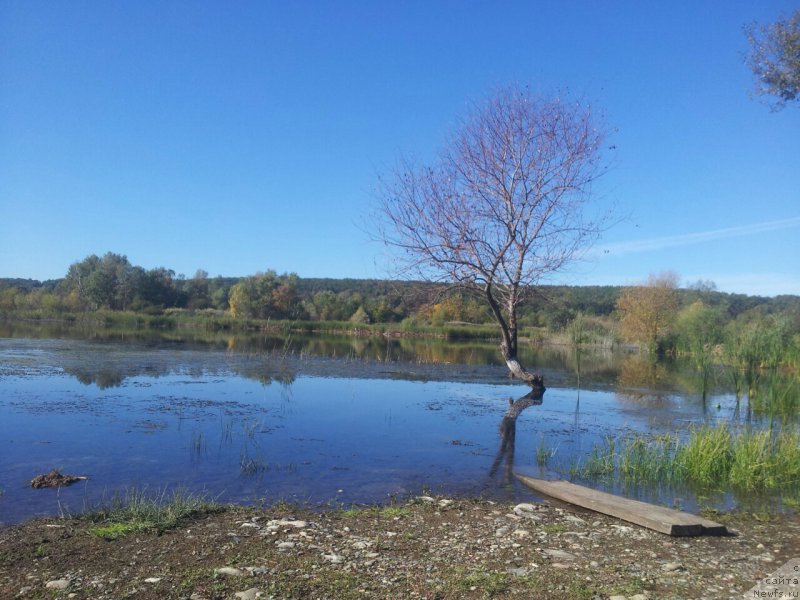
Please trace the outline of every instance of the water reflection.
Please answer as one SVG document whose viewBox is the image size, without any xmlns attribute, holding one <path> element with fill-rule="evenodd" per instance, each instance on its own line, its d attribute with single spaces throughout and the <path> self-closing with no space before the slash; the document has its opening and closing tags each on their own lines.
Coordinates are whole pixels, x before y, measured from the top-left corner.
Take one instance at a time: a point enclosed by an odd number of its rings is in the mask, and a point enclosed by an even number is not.
<svg viewBox="0 0 800 600">
<path fill-rule="evenodd" d="M 74 376 L 81 384 L 88 385 L 94 384 L 100 389 L 106 389 L 121 386 L 125 378 L 119 370 L 103 369 L 93 371 L 83 368 L 74 368 L 72 369 L 65 369 L 66 372 Z"/>
<path fill-rule="evenodd" d="M 502 367 L 501 374 L 506 372 L 496 341 L 452 341 L 428 338 L 377 336 L 338 336 L 289 332 L 285 335 L 258 333 L 238 333 L 207 331 L 165 331 L 138 330 L 122 331 L 84 328 L 59 324 L 34 325 L 21 323 L 0 323 L 0 338 L 55 339 L 87 340 L 100 344 L 122 343 L 154 350 L 173 349 L 220 350 L 236 357 L 270 356 L 278 359 L 299 361 L 307 357 L 328 358 L 389 364 L 408 363 L 423 367 L 450 365 L 463 365 L 483 370 L 487 367 Z M 546 376 L 551 385 L 574 385 L 574 379 L 567 374 L 575 371 L 572 364 L 575 359 L 574 349 L 568 346 L 541 347 L 535 344 L 520 344 L 519 355 L 524 364 L 533 365 Z M 620 356 L 607 348 L 597 349 L 580 355 L 580 371 L 596 383 L 613 386 Z M 125 369 L 120 369 L 123 379 L 130 376 Z"/>
<path fill-rule="evenodd" d="M 489 472 L 490 479 L 495 479 L 502 466 L 502 475 L 500 479 L 502 485 L 510 485 L 513 481 L 514 458 L 516 443 L 516 423 L 521 413 L 526 409 L 532 406 L 540 406 L 543 402 L 543 393 L 532 389 L 529 393 L 519 398 L 515 401 L 509 397 L 509 405 L 499 425 L 500 441 L 500 446 Z"/>
<path fill-rule="evenodd" d="M 621 403 L 642 408 L 662 410 L 669 408 L 673 402 L 673 393 L 666 385 L 668 381 L 668 373 L 666 364 L 658 361 L 648 355 L 630 355 L 623 361 L 618 370 L 616 395 Z"/>
<path fill-rule="evenodd" d="M 178 373 L 194 379 L 209 376 L 220 376 L 233 374 L 268 385 L 275 382 L 285 386 L 291 385 L 298 376 L 289 361 L 277 359 L 273 360 L 218 361 L 203 361 L 198 364 L 192 364 L 185 355 L 159 356 L 150 350 L 143 353 L 134 351 L 122 352 L 117 351 L 98 355 L 83 352 L 71 355 L 66 353 L 59 354 L 58 366 L 85 386 L 93 385 L 102 390 L 124 386 L 127 380 L 142 376 L 158 378 Z"/>
<path fill-rule="evenodd" d="M 183 485 L 238 501 L 293 499 L 300 501 L 381 502 L 390 494 L 415 494 L 426 488 L 442 493 L 518 494 L 519 486 L 510 485 L 513 471 L 539 468 L 562 477 L 606 437 L 629 432 L 661 435 L 704 420 L 699 397 L 686 394 L 680 381 L 691 365 L 655 363 L 637 356 L 561 348 L 526 348 L 550 382 L 547 403 L 533 393 L 507 400 L 529 390 L 509 380 L 503 365 L 480 364 L 482 350 L 496 356 L 493 344 L 447 344 L 434 340 L 325 338 L 303 342 L 295 338 L 217 335 L 199 342 L 158 337 L 122 342 L 111 340 L 0 339 L 0 415 L 0 482 L 28 481 L 32 475 L 59 465 L 91 474 L 90 490 L 62 492 L 76 508 L 116 487 Z M 52 498 L 9 484 L 0 500 L 0 522 L 53 511 Z M 788 376 L 752 400 L 753 413 L 797 413 L 796 380 Z M 736 396 L 719 385 L 709 400 L 716 418 L 735 418 Z M 516 432 L 531 425 L 539 438 L 554 443 L 550 463 L 542 464 L 533 436 Z"/>
</svg>

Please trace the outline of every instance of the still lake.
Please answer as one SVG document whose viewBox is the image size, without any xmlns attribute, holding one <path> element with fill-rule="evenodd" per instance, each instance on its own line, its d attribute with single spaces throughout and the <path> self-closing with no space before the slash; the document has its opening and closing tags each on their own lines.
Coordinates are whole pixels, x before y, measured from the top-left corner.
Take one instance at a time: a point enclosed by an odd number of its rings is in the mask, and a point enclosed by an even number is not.
<svg viewBox="0 0 800 600">
<path fill-rule="evenodd" d="M 241 336 L 218 336 L 206 339 L 116 334 L 46 332 L 37 338 L 30 330 L 0 330 L 0 524 L 14 523 L 34 516 L 78 513 L 132 487 L 162 490 L 186 489 L 223 501 L 257 503 L 281 500 L 335 506 L 382 502 L 425 492 L 518 500 L 535 498 L 512 479 L 512 469 L 535 476 L 569 478 L 569 468 L 586 457 L 606 436 L 620 436 L 628 432 L 681 433 L 697 422 L 740 419 L 735 396 L 720 383 L 705 401 L 695 390 L 691 368 L 675 363 L 655 365 L 631 353 L 577 352 L 570 348 L 526 347 L 522 361 L 544 374 L 548 389 L 541 404 L 524 408 L 514 423 L 502 425 L 510 402 L 522 398 L 529 389 L 509 379 L 494 344 L 411 339 Z M 61 490 L 31 490 L 30 479 L 53 468 L 89 479 Z M 664 499 L 664 490 L 629 490 L 636 497 Z M 702 503 L 730 507 L 735 497 L 704 498 Z M 690 492 L 673 501 L 689 509 L 697 504 Z M 550 457 L 541 465 L 543 451 Z"/>
</svg>

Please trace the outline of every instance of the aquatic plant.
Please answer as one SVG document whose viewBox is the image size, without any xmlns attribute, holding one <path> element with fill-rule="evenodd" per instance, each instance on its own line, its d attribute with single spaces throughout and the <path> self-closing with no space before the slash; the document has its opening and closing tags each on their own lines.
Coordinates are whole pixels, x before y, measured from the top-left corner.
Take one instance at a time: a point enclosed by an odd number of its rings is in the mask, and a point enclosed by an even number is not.
<svg viewBox="0 0 800 600">
<path fill-rule="evenodd" d="M 732 455 L 729 478 L 733 486 L 747 490 L 772 489 L 788 488 L 800 484 L 800 432 L 791 430 L 780 430 L 775 432 L 765 430 L 739 435 L 737 442 L 732 447 Z"/>
<path fill-rule="evenodd" d="M 573 476 L 590 479 L 599 478 L 630 484 L 675 484 L 679 482 L 688 482 L 705 489 L 732 489 L 744 491 L 759 491 L 780 490 L 789 497 L 800 494 L 800 430 L 788 426 L 762 430 L 744 429 L 736 430 L 724 423 L 713 427 L 706 426 L 693 430 L 684 441 L 673 435 L 653 437 L 640 434 L 625 437 L 620 440 L 608 436 L 603 444 L 596 445 L 583 463 L 574 465 L 570 471 Z"/>
<path fill-rule="evenodd" d="M 740 438 L 732 435 L 731 430 L 725 424 L 714 427 L 705 426 L 695 430 L 690 435 L 688 441 L 678 444 L 673 459 L 673 470 L 697 484 L 708 487 L 723 483 L 730 471 L 732 456 L 732 446 Z"/>
<path fill-rule="evenodd" d="M 677 439 L 671 436 L 646 437 L 642 436 L 627 436 L 618 440 L 612 436 L 607 436 L 602 445 L 595 445 L 590 455 L 582 465 L 573 465 L 572 474 L 580 477 L 589 478 L 619 479 L 626 483 L 649 483 L 662 482 L 673 478 L 672 461 Z"/>
<path fill-rule="evenodd" d="M 221 443 L 231 443 L 233 439 L 233 421 L 229 419 L 221 422 Z"/>
<path fill-rule="evenodd" d="M 263 425 L 262 422 L 253 420 L 246 420 L 243 424 L 243 433 L 246 440 L 254 440 L 255 434 L 263 429 Z"/>
<path fill-rule="evenodd" d="M 540 443 L 536 451 L 536 460 L 537 464 L 541 466 L 545 466 L 551 458 L 555 455 L 556 449 L 547 445 L 545 439 L 544 434 L 540 438 Z"/>
<path fill-rule="evenodd" d="M 251 456 L 245 451 L 240 456 L 240 471 L 242 475 L 250 476 L 269 470 L 269 464 L 261 456 Z"/>
<path fill-rule="evenodd" d="M 206 450 L 206 442 L 204 432 L 195 430 L 192 434 L 192 438 L 190 444 L 190 448 L 192 456 L 196 458 L 201 456 L 205 454 Z"/>
<path fill-rule="evenodd" d="M 750 407 L 755 414 L 777 418 L 783 421 L 800 420 L 800 379 L 797 375 L 776 373 L 766 381 L 762 387 L 763 391 L 750 399 Z"/>
</svg>

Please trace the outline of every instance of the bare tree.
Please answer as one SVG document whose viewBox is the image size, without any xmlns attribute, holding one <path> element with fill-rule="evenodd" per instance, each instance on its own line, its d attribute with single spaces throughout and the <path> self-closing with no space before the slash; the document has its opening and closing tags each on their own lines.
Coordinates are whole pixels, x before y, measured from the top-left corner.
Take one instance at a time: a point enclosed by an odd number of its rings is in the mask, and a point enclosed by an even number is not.
<svg viewBox="0 0 800 600">
<path fill-rule="evenodd" d="M 766 26 L 751 24 L 744 28 L 751 47 L 746 62 L 758 80 L 755 92 L 759 95 L 769 95 L 776 99 L 773 105 L 774 110 L 782 109 L 787 102 L 795 101 L 800 95 L 800 9 L 797 9 L 791 16 Z"/>
<path fill-rule="evenodd" d="M 605 136 L 590 108 L 569 99 L 539 97 L 524 89 L 514 86 L 500 89 L 484 103 L 473 106 L 432 164 L 420 167 L 405 162 L 380 181 L 380 237 L 386 244 L 404 250 L 406 273 L 429 280 L 452 282 L 480 294 L 487 304 L 502 333 L 501 352 L 511 373 L 543 393 L 543 377 L 528 372 L 518 360 L 518 308 L 544 277 L 563 268 L 595 240 L 600 230 L 599 222 L 586 218 L 585 210 L 594 180 L 604 171 L 601 148 Z"/>
</svg>

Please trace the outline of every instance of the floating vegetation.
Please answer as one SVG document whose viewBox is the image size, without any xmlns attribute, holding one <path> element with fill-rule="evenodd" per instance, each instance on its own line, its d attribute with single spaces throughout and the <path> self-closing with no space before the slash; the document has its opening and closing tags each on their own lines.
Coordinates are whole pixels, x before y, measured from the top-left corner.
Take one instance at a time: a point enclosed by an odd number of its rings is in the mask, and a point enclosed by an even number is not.
<svg viewBox="0 0 800 600">
<path fill-rule="evenodd" d="M 89 479 L 85 476 L 64 475 L 58 470 L 53 470 L 48 473 L 36 476 L 30 482 L 30 486 L 35 489 L 46 488 L 58 488 L 68 486 L 76 482 Z"/>
</svg>

